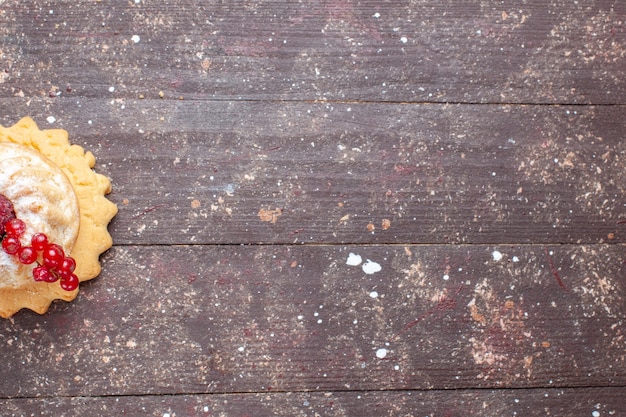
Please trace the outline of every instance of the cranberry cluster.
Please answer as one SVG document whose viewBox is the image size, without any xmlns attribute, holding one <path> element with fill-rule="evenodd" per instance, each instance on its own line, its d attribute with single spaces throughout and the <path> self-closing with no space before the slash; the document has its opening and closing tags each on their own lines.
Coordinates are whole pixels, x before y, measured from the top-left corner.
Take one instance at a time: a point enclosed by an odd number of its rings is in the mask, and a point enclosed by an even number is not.
<svg viewBox="0 0 626 417">
<path fill-rule="evenodd" d="M 61 288 L 67 291 L 74 291 L 79 285 L 79 279 L 74 273 L 76 263 L 73 258 L 65 255 L 63 248 L 59 245 L 48 241 L 48 237 L 43 233 L 37 233 L 32 236 L 30 246 L 22 246 L 21 239 L 26 229 L 25 223 L 16 217 L 11 202 L 4 196 L 0 194 L 0 236 L 2 249 L 8 254 L 16 256 L 22 264 L 29 265 L 36 262 L 37 266 L 33 270 L 33 280 L 52 283 L 59 280 Z"/>
</svg>

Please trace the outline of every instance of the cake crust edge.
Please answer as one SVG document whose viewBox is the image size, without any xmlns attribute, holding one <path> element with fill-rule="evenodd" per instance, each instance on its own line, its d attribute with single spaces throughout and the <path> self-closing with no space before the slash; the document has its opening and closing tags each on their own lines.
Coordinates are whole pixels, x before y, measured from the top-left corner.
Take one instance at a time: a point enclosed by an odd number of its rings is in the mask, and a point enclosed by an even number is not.
<svg viewBox="0 0 626 417">
<path fill-rule="evenodd" d="M 111 182 L 107 177 L 92 170 L 96 161 L 93 154 L 78 145 L 70 145 L 67 131 L 60 129 L 40 129 L 31 117 L 24 117 L 12 126 L 7 128 L 0 125 L 0 141 L 21 144 L 38 151 L 54 163 L 64 172 L 75 191 L 80 209 L 80 226 L 78 236 L 71 253 L 77 264 L 75 272 L 81 282 L 92 279 L 99 275 L 101 270 L 100 255 L 111 247 L 113 242 L 107 228 L 111 220 L 117 213 L 117 206 L 105 196 L 111 192 Z M 54 299 L 70 301 L 77 296 L 79 289 L 69 292 L 64 290 L 56 283 L 51 284 L 33 281 L 17 288 L 0 288 L 0 317 L 8 318 L 24 307 L 41 314 L 45 313 Z"/>
</svg>

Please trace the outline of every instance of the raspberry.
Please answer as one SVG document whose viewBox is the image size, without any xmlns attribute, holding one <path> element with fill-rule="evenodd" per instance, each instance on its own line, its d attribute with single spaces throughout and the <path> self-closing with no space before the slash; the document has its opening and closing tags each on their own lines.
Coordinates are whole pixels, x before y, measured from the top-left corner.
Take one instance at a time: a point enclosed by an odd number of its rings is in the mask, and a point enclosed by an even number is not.
<svg viewBox="0 0 626 417">
<path fill-rule="evenodd" d="M 11 220 L 16 218 L 12 202 L 2 194 L 0 194 L 0 240 L 4 236 L 5 232 L 5 224 Z"/>
</svg>

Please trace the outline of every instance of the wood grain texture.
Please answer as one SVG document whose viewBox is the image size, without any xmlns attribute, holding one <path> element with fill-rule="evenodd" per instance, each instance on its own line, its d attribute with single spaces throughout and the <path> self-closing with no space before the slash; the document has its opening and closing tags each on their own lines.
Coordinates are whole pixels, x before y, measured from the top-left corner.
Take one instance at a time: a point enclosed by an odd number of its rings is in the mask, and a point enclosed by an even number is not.
<svg viewBox="0 0 626 417">
<path fill-rule="evenodd" d="M 622 2 L 599 0 L 577 4 L 562 0 L 520 2 L 508 1 L 492 4 L 474 0 L 459 2 L 430 0 L 393 2 L 316 0 L 300 2 L 255 1 L 204 1 L 179 0 L 171 3 L 100 1 L 78 3 L 71 1 L 27 3 L 13 0 L 3 1 L 0 19 L 4 58 L 1 97 L 67 95 L 85 97 L 157 97 L 160 91 L 167 97 L 206 100 L 319 100 L 492 103 L 625 103 L 626 47 L 626 5 Z"/>
<path fill-rule="evenodd" d="M 317 415 L 332 417 L 378 417 L 382 415 L 464 417 L 469 415 L 484 416 L 522 415 L 530 417 L 559 416 L 589 416 L 596 412 L 601 415 L 618 416 L 626 414 L 626 408 L 623 401 L 626 392 L 625 388 L 584 388 L 586 389 L 484 390 L 427 391 L 373 392 L 346 392 L 268 393 L 256 394 L 148 396 L 89 398 L 27 399 L 0 400 L 0 405 L 6 415 L 28 415 L 47 416 L 70 415 L 110 415 L 170 417 L 182 416 L 195 417 L 219 416 L 256 417 L 271 417 L 275 416 L 298 417 Z"/>
<path fill-rule="evenodd" d="M 601 417 L 625 415 L 626 379 L 626 175 L 626 3 L 612 0 L 499 2 L 415 0 L 195 1 L 0 1 L 0 124 L 7 126 L 30 114 L 42 128 L 61 128 L 98 158 L 97 170 L 113 179 L 112 198 L 121 210 L 109 227 L 116 245 L 103 256 L 103 275 L 85 285 L 74 303 L 56 303 L 45 317 L 25 311 L 0 324 L 0 415 L 306 416 L 545 416 Z"/>
<path fill-rule="evenodd" d="M 213 102 L 201 104 L 191 101 L 133 100 L 107 103 L 97 100 L 81 100 L 79 108 L 62 98 L 47 108 L 70 132 L 72 140 L 96 152 L 100 170 L 114 181 L 113 199 L 121 210 L 110 228 L 117 244 L 294 243 L 626 243 L 626 228 L 617 224 L 624 216 L 626 141 L 622 138 L 626 127 L 626 107 L 534 106 L 458 106 L 382 104 Z M 28 113 L 29 107 L 15 103 L 1 107 L 6 115 Z M 43 112 L 37 119 L 47 127 Z"/>
<path fill-rule="evenodd" d="M 624 249 L 617 246 L 440 246 L 206 246 L 116 247 L 106 255 L 102 277 L 87 284 L 76 302 L 56 304 L 49 315 L 41 317 L 26 312 L 1 324 L 4 365 L 0 370 L 0 392 L 7 397 L 165 394 L 294 391 L 471 389 L 619 386 L 626 384 L 624 278 Z"/>
</svg>

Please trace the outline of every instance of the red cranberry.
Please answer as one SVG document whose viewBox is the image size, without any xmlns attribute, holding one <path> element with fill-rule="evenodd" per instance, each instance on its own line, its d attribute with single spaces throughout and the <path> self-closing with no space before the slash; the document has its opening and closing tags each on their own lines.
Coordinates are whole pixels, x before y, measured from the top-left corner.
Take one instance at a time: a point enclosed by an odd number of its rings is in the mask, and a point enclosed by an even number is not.
<svg viewBox="0 0 626 417">
<path fill-rule="evenodd" d="M 4 236 L 5 232 L 5 224 L 16 217 L 13 205 L 11 201 L 2 194 L 0 194 L 0 240 Z"/>
</svg>

